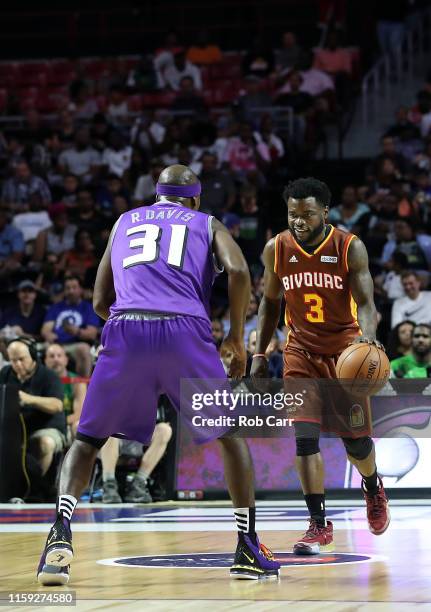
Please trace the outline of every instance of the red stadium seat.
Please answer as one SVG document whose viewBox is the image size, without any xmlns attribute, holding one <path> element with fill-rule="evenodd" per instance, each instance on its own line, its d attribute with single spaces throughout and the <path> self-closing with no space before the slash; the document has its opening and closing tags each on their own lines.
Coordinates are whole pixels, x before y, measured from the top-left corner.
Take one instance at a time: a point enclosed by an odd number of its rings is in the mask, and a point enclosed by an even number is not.
<svg viewBox="0 0 431 612">
<path fill-rule="evenodd" d="M 75 79 L 76 73 L 74 68 L 71 62 L 65 61 L 60 61 L 58 62 L 53 62 L 48 73 L 47 81 L 48 85 L 67 85 Z"/>
<path fill-rule="evenodd" d="M 57 92 L 52 90 L 50 91 L 44 91 L 40 92 L 36 100 L 36 108 L 42 113 L 52 113 L 56 112 L 65 106 L 68 100 L 68 98 L 62 90 Z"/>
</svg>

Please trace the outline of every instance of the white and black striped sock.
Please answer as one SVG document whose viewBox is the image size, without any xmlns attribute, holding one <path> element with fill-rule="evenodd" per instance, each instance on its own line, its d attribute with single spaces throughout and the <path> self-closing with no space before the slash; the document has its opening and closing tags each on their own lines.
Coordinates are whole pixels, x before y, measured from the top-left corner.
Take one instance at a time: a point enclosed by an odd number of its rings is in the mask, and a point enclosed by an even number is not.
<svg viewBox="0 0 431 612">
<path fill-rule="evenodd" d="M 255 534 L 255 519 L 256 511 L 254 507 L 247 508 L 234 508 L 234 514 L 238 531 L 243 533 L 247 533 L 253 535 Z"/>
<path fill-rule="evenodd" d="M 57 512 L 61 514 L 70 521 L 78 501 L 74 496 L 68 495 L 60 495 L 58 499 L 57 506 Z"/>
</svg>

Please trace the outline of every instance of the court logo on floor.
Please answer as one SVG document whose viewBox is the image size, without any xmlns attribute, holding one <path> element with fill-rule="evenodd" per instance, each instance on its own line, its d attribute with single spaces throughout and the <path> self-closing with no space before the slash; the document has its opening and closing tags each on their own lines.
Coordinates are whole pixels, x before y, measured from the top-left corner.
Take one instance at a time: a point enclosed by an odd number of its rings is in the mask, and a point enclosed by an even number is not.
<svg viewBox="0 0 431 612">
<path fill-rule="evenodd" d="M 233 553 L 188 553 L 186 554 L 178 554 L 143 556 L 114 558 L 101 560 L 97 562 L 106 565 L 126 567 L 159 568 L 205 569 L 229 568 L 233 562 Z M 276 559 L 283 567 L 290 566 L 315 566 L 360 563 L 382 560 L 382 556 L 348 553 L 329 553 L 316 556 L 299 556 L 289 552 L 279 552 L 274 554 Z"/>
</svg>

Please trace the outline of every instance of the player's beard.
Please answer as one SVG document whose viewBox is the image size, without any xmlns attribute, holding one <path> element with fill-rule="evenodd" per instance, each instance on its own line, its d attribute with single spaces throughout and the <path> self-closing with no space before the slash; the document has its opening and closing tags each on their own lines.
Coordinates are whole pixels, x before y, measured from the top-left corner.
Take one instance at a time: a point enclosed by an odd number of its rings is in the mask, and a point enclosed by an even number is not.
<svg viewBox="0 0 431 612">
<path fill-rule="evenodd" d="M 326 220 L 322 219 L 318 227 L 311 231 L 311 232 L 305 240 L 301 240 L 297 234 L 293 226 L 290 227 L 290 231 L 294 234 L 295 239 L 298 243 L 303 245 L 308 246 L 322 233 L 325 227 L 325 221 Z"/>
</svg>

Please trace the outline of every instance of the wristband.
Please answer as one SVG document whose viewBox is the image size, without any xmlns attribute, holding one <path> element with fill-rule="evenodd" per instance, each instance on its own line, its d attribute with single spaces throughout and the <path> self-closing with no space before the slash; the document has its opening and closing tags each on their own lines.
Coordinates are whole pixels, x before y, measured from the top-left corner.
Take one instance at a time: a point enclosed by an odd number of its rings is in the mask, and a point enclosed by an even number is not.
<svg viewBox="0 0 431 612">
<path fill-rule="evenodd" d="M 268 359 L 265 354 L 261 353 L 257 353 L 252 356 L 252 360 L 253 359 L 257 357 L 262 357 L 266 359 L 268 362 Z"/>
</svg>

